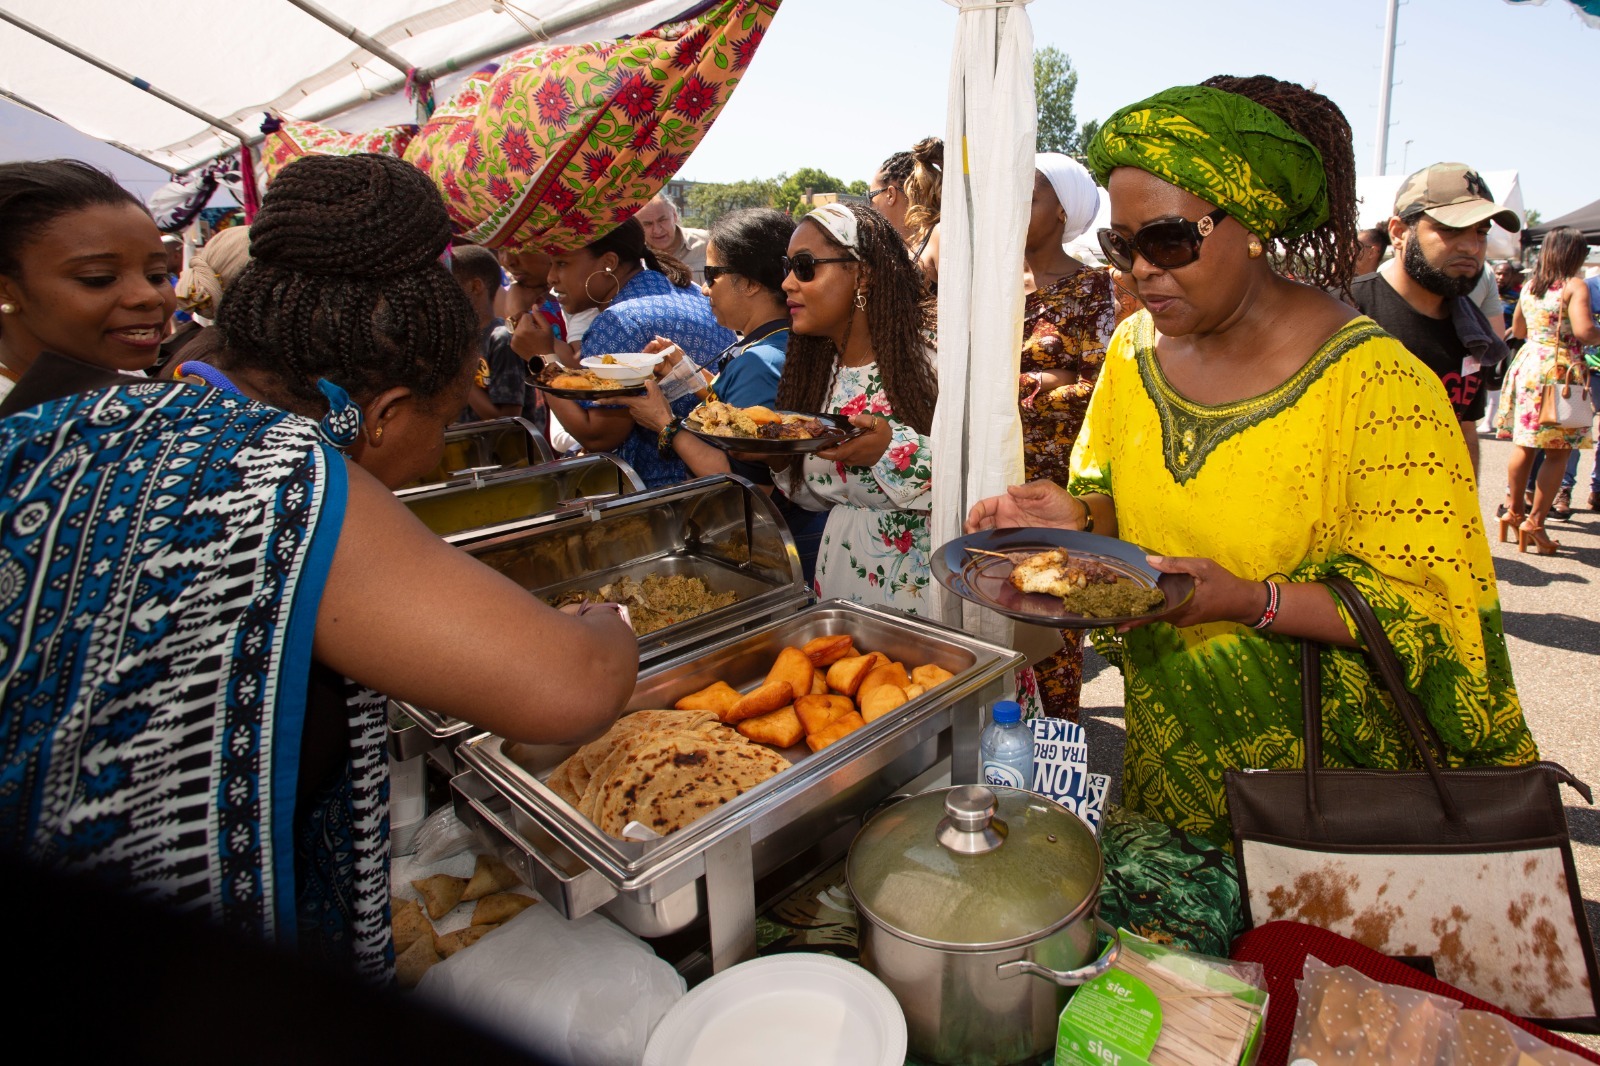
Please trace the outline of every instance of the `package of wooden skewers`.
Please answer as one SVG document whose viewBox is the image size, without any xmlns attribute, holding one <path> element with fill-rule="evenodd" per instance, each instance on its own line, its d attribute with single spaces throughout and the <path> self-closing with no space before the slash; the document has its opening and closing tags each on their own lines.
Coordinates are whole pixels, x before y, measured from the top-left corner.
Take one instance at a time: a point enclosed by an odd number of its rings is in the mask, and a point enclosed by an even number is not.
<svg viewBox="0 0 1600 1066">
<path fill-rule="evenodd" d="M 1153 943 L 1123 931 L 1121 952 L 1111 971 L 1076 990 L 1060 1015 L 1055 1066 L 1101 1066 L 1110 1061 L 1122 1066 L 1252 1066 L 1258 1053 L 1268 999 L 1261 965 L 1201 955 Z"/>
</svg>

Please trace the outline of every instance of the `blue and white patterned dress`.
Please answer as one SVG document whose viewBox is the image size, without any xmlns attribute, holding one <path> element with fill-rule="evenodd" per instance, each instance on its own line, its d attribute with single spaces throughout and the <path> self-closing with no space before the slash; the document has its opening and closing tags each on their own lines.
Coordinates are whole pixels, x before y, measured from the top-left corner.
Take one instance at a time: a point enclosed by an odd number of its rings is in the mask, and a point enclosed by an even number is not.
<svg viewBox="0 0 1600 1066">
<path fill-rule="evenodd" d="M 627 280 L 610 305 L 593 321 L 581 344 L 584 356 L 638 352 L 658 335 L 674 342 L 700 367 L 714 367 L 717 358 L 737 340 L 733 332 L 716 323 L 709 301 L 698 288 L 677 288 L 660 272 L 643 269 Z M 691 472 L 676 454 L 662 455 L 657 448 L 657 436 L 636 426 L 615 453 L 633 467 L 648 488 L 664 487 L 687 479 Z M 674 416 L 684 416 L 700 402 L 691 393 L 672 404 Z"/>
<path fill-rule="evenodd" d="M 226 928 L 337 958 L 375 981 L 393 971 L 387 888 L 387 768 L 381 698 L 363 693 L 348 703 L 349 753 L 336 780 L 320 783 L 315 801 L 296 804 L 314 625 L 344 513 L 345 461 L 321 436 L 316 423 L 223 390 L 180 383 L 147 383 L 63 398 L 0 421 L 0 848 L 58 870 L 87 874 L 135 895 L 206 915 Z"/>
</svg>

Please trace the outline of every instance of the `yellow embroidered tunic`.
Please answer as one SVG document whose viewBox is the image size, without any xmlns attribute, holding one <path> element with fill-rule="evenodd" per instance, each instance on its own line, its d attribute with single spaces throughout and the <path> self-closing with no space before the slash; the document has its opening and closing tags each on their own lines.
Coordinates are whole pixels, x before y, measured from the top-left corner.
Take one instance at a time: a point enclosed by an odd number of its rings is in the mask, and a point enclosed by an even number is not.
<svg viewBox="0 0 1600 1066">
<path fill-rule="evenodd" d="M 1072 459 L 1071 492 L 1103 492 L 1114 498 L 1120 537 L 1161 555 L 1208 557 L 1244 579 L 1310 581 L 1334 571 L 1351 578 L 1369 599 L 1454 764 L 1521 764 L 1538 758 L 1512 682 L 1492 565 L 1463 441 L 1438 377 L 1366 317 L 1343 326 L 1290 380 L 1263 396 L 1215 407 L 1188 402 L 1167 383 L 1156 360 L 1152 319 L 1142 311 L 1120 326 L 1111 345 Z M 1127 740 L 1123 789 L 1126 806 L 1223 843 L 1229 838 L 1222 779 L 1224 769 L 1297 767 L 1302 764 L 1297 640 L 1226 622 L 1179 628 L 1157 622 L 1102 644 L 1126 676 Z M 1324 757 L 1332 765 L 1390 768 L 1415 764 L 1413 750 L 1361 652 L 1342 649 L 1324 658 Z"/>
</svg>

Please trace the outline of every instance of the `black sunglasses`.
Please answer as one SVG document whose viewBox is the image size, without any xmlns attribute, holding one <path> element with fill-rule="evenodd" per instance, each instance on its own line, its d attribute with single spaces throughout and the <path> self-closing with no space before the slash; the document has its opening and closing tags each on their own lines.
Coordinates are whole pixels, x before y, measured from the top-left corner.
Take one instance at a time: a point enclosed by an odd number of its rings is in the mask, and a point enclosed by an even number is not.
<svg viewBox="0 0 1600 1066">
<path fill-rule="evenodd" d="M 806 283 L 814 281 L 817 265 L 829 263 L 849 263 L 859 261 L 853 257 L 838 257 L 818 258 L 807 252 L 801 252 L 793 257 L 781 257 L 781 268 L 785 276 L 792 272 L 798 281 Z"/>
<path fill-rule="evenodd" d="M 874 202 L 877 195 L 887 191 L 893 187 L 887 186 L 874 189 L 869 189 L 867 193 L 867 199 L 869 203 Z"/>
<path fill-rule="evenodd" d="M 708 286 L 714 284 L 718 278 L 738 273 L 728 267 L 707 264 L 703 269 L 705 280 Z"/>
<path fill-rule="evenodd" d="M 1136 252 L 1153 266 L 1167 271 L 1194 263 L 1199 257 L 1201 243 L 1227 215 L 1226 209 L 1219 208 L 1195 222 L 1180 218 L 1153 222 L 1139 229 L 1130 239 L 1111 229 L 1100 229 L 1097 233 L 1100 246 L 1109 262 L 1119 270 L 1131 272 Z"/>
</svg>

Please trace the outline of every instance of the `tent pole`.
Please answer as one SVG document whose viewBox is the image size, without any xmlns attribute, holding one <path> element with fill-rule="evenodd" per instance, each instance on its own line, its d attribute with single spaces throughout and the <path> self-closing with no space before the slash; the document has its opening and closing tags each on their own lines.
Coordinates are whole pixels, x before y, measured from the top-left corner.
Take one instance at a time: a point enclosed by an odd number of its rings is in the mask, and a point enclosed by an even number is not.
<svg viewBox="0 0 1600 1066">
<path fill-rule="evenodd" d="M 70 125 L 47 110 L 8 90 L 0 89 L 0 96 L 11 101 L 17 105 L 64 125 Z M 117 141 L 106 140 L 102 142 L 140 159 L 160 169 L 170 175 L 174 174 L 174 170 L 169 164 L 163 163 L 127 145 Z"/>
<path fill-rule="evenodd" d="M 1387 173 L 1387 162 L 1386 158 L 1390 120 L 1390 111 L 1396 43 L 1395 42 L 1398 12 L 1398 0 L 1388 0 L 1380 92 L 1378 122 L 1373 173 L 1380 176 Z"/>
<path fill-rule="evenodd" d="M 198 109 L 172 96 L 141 78 L 131 75 L 58 37 L 0 8 L 0 19 L 13 25 L 27 33 L 142 90 L 223 132 L 244 142 L 246 135 L 223 120 Z"/>
<path fill-rule="evenodd" d="M 394 67 L 403 74 L 414 68 L 406 59 L 349 23 L 344 21 L 311 0 L 287 0 L 291 4 L 350 40 L 364 50 Z"/>
<path fill-rule="evenodd" d="M 431 82 L 445 74 L 476 66 L 522 47 L 540 38 L 547 39 L 556 35 L 647 4 L 652 0 L 595 0 L 591 3 L 539 23 L 537 35 L 520 30 L 495 39 L 481 47 L 450 60 L 415 70 L 414 80 L 419 84 Z M 351 100 L 306 114 L 293 116 L 296 120 L 319 122 L 345 111 L 359 101 L 390 95 L 404 88 L 406 79 L 401 77 Z M 177 171 L 184 175 L 208 164 L 216 156 L 210 156 Z M 252 145 L 264 139 L 260 134 L 247 137 L 245 143 Z M 694 7 L 690 0 L 685 0 L 684 11 Z"/>
</svg>

